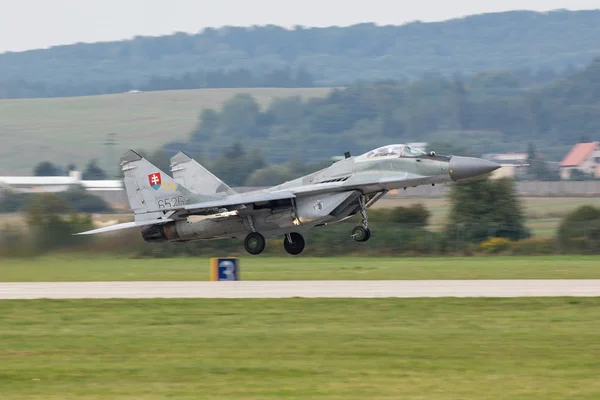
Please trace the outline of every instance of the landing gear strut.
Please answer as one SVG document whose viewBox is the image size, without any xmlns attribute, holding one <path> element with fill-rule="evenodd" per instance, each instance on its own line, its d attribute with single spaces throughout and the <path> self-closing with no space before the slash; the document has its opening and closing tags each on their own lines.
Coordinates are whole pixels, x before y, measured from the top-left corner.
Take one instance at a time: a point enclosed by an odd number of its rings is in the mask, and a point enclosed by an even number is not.
<svg viewBox="0 0 600 400">
<path fill-rule="evenodd" d="M 250 232 L 246 237 L 244 242 L 244 246 L 246 250 L 249 254 L 256 255 L 260 254 L 264 250 L 266 243 L 265 238 L 260 233 L 256 232 Z"/>
<path fill-rule="evenodd" d="M 360 213 L 362 218 L 361 222 L 361 226 L 357 226 L 353 229 L 352 233 L 352 237 L 355 241 L 360 242 L 365 242 L 369 240 L 371 235 L 370 229 L 368 227 L 368 218 L 366 208 L 366 204 L 365 197 L 366 196 L 362 195 L 358 198 L 360 207 Z"/>
<path fill-rule="evenodd" d="M 283 242 L 286 252 L 292 255 L 296 255 L 300 254 L 303 250 L 305 246 L 305 242 L 303 237 L 299 233 L 291 232 L 293 233 L 286 234 Z"/>
</svg>

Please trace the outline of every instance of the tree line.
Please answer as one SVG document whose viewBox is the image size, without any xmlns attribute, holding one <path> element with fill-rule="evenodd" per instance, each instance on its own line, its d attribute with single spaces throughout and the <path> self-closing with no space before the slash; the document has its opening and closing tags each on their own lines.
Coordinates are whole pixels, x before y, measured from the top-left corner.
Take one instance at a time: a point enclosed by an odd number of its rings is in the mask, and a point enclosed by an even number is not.
<svg viewBox="0 0 600 400">
<path fill-rule="evenodd" d="M 441 22 L 425 23 L 417 21 L 399 26 L 379 26 L 369 22 L 346 27 L 310 28 L 299 26 L 289 29 L 272 25 L 267 26 L 207 28 L 196 34 L 179 33 L 158 37 L 136 37 L 130 40 L 88 44 L 83 43 L 15 53 L 11 52 L 0 54 L 0 96 L 20 97 L 45 96 L 64 96 L 124 91 L 152 84 L 164 86 L 170 78 L 168 86 L 179 85 L 187 86 L 185 76 L 201 68 L 209 74 L 225 73 L 232 80 L 247 82 L 251 74 L 256 82 L 267 85 L 268 74 L 289 69 L 296 71 L 304 70 L 313 77 L 309 80 L 296 78 L 296 85 L 313 83 L 319 86 L 343 86 L 360 80 L 370 82 L 385 80 L 412 81 L 432 73 L 468 75 L 490 69 L 527 69 L 540 76 L 559 73 L 583 66 L 598 54 L 597 39 L 600 35 L 600 10 L 578 11 L 559 10 L 543 13 L 524 11 L 484 14 Z M 202 87 L 223 87 L 222 78 L 216 76 Z"/>
<path fill-rule="evenodd" d="M 61 166 L 48 161 L 42 161 L 35 165 L 32 172 L 34 176 L 64 176 L 69 175 L 70 172 L 77 170 L 77 166 L 71 163 L 64 167 Z M 103 180 L 111 178 L 98 164 L 97 160 L 93 159 L 88 162 L 83 169 L 81 179 L 84 180 Z"/>
<path fill-rule="evenodd" d="M 215 159 L 211 160 L 204 158 L 202 154 L 189 153 L 190 155 L 217 176 L 231 186 L 238 186 L 261 187 L 279 184 L 313 172 L 331 165 L 333 161 L 328 159 L 312 162 L 305 162 L 298 158 L 293 158 L 282 164 L 270 164 L 264 152 L 259 149 L 246 149 L 239 143 L 234 143 L 228 147 Z M 78 169 L 75 165 L 70 164 L 66 167 L 47 161 L 42 161 L 34 166 L 33 171 L 34 176 L 63 176 L 68 175 L 70 171 Z M 151 152 L 140 150 L 139 153 L 164 172 L 170 173 L 170 157 L 175 153 L 162 150 Z M 96 160 L 89 160 L 82 172 L 82 180 L 122 179 L 122 176 L 112 176 L 99 166 Z"/>
<path fill-rule="evenodd" d="M 430 211 L 420 203 L 405 207 L 371 210 L 368 215 L 374 238 L 359 246 L 350 239 L 349 231 L 358 221 L 357 216 L 326 228 L 316 228 L 307 233 L 307 255 L 326 256 L 356 254 L 372 256 L 393 255 L 465 255 L 494 253 L 513 254 L 583 254 L 600 252 L 600 209 L 585 205 L 564 216 L 554 236 L 546 238 L 532 237 L 527 226 L 522 204 L 511 179 L 491 180 L 486 176 L 453 184 L 450 198 L 452 207 L 445 227 L 439 229 L 429 226 Z M 219 240 L 184 243 L 144 243 L 138 230 L 125 231 L 96 236 L 73 236 L 74 233 L 92 229 L 92 219 L 83 207 L 81 194 L 75 192 L 67 196 L 62 193 L 29 194 L 24 210 L 27 225 L 13 224 L 0 227 L 0 256 L 34 256 L 45 253 L 70 251 L 117 254 L 142 257 L 206 256 L 221 252 L 234 255 L 243 250 L 238 240 Z M 280 246 L 270 246 L 265 254 L 281 254 Z M 10 203 L 12 198 L 20 194 L 4 194 L 4 202 Z"/>
<path fill-rule="evenodd" d="M 81 81 L 64 83 L 48 82 L 37 82 L 26 79 L 5 82 L 0 85 L 0 98 L 39 98 L 62 97 L 113 94 L 134 91 L 152 91 L 215 88 L 249 88 L 253 87 L 306 88 L 315 86 L 313 76 L 305 70 L 301 68 L 294 72 L 289 66 L 258 75 L 252 74 L 248 69 L 224 70 L 207 71 L 203 69 L 187 72 L 178 75 L 152 76 L 144 82 L 140 83 L 130 82 L 110 83 Z"/>
<path fill-rule="evenodd" d="M 272 163 L 284 163 L 295 157 L 305 161 L 321 160 L 348 151 L 358 154 L 386 143 L 429 142 L 432 149 L 441 154 L 453 151 L 463 155 L 479 155 L 496 152 L 525 152 L 532 143 L 536 149 L 535 159 L 559 162 L 576 142 L 594 140 L 600 130 L 600 57 L 585 68 L 540 86 L 531 86 L 531 75 L 508 71 L 485 72 L 466 77 L 455 76 L 450 78 L 438 75 L 413 82 L 382 82 L 374 84 L 357 84 L 346 88 L 333 90 L 327 97 L 303 100 L 299 97 L 277 99 L 263 109 L 251 95 L 241 94 L 231 99 L 219 110 L 205 109 L 200 112 L 197 125 L 187 140 L 168 143 L 162 148 L 168 152 L 183 150 L 212 159 L 233 143 L 243 143 L 245 148 L 263 149 L 268 161 Z M 536 165 L 542 175 L 543 166 Z"/>
<path fill-rule="evenodd" d="M 227 183 L 234 186 L 263 186 L 281 183 L 330 164 L 332 156 L 341 156 L 346 150 L 356 155 L 385 144 L 394 143 L 429 142 L 429 149 L 438 153 L 474 156 L 497 152 L 528 152 L 526 179 L 558 180 L 557 167 L 550 165 L 548 161 L 560 161 L 576 142 L 596 140 L 600 127 L 600 58 L 585 68 L 541 86 L 531 86 L 531 75 L 508 71 L 486 72 L 467 77 L 445 77 L 440 75 L 413 82 L 383 82 L 375 84 L 357 84 L 346 88 L 333 90 L 327 97 L 304 100 L 299 97 L 277 99 L 263 109 L 251 95 L 241 94 L 232 98 L 219 110 L 205 109 L 200 112 L 197 125 L 186 140 L 167 143 L 158 151 L 145 155 L 164 171 L 169 172 L 169 158 L 180 150 L 185 150 Z M 83 170 L 84 179 L 104 179 L 105 175 L 93 160 Z M 37 166 L 35 175 L 54 175 L 52 168 L 41 174 Z M 574 176 L 575 179 L 591 179 L 586 176 Z M 66 173 L 69 168 L 55 168 Z"/>
</svg>

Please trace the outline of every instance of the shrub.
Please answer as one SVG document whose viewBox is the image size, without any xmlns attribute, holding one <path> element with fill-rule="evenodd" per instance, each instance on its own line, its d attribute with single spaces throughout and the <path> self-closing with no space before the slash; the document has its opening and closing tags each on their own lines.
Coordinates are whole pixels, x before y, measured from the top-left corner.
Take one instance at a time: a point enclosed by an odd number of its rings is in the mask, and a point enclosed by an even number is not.
<svg viewBox="0 0 600 400">
<path fill-rule="evenodd" d="M 487 253 L 497 253 L 504 252 L 511 249 L 513 242 L 508 239 L 499 237 L 494 237 L 481 243 L 478 248 L 481 251 Z"/>
<path fill-rule="evenodd" d="M 452 186 L 451 197 L 452 205 L 446 230 L 449 237 L 474 243 L 480 243 L 491 237 L 501 237 L 513 240 L 523 239 L 530 236 L 529 230 L 525 227 L 525 220 L 520 199 L 518 195 L 514 181 L 506 178 L 491 180 L 488 175 L 456 183 Z"/>
<path fill-rule="evenodd" d="M 26 204 L 31 200 L 31 197 L 35 195 L 28 193 L 24 193 L 14 192 L 10 190 L 3 190 L 0 194 L 0 213 L 8 213 L 17 212 L 23 210 Z"/>
<path fill-rule="evenodd" d="M 86 213 L 106 212 L 111 211 L 111 207 L 100 197 L 93 195 L 88 192 L 81 186 L 77 186 L 65 191 L 53 194 L 64 201 L 65 204 L 75 211 Z M 33 202 L 38 198 L 48 193 L 22 193 L 9 190 L 4 190 L 0 195 L 0 212 L 6 213 L 26 210 L 29 204 Z"/>
<path fill-rule="evenodd" d="M 90 229 L 92 226 L 91 216 L 87 215 L 81 216 L 75 213 L 58 195 L 51 193 L 45 193 L 35 197 L 27 206 L 27 224 L 33 239 L 34 247 L 37 252 L 53 251 L 58 249 L 80 245 L 88 242 L 91 238 L 84 236 L 75 236 L 72 234 Z"/>
<path fill-rule="evenodd" d="M 595 254 L 600 253 L 600 246 L 598 240 L 590 240 L 589 238 L 581 236 L 583 237 L 568 238 L 570 239 L 560 243 L 561 247 L 561 251 L 565 253 L 578 254 Z"/>
<path fill-rule="evenodd" d="M 18 226 L 6 224 L 0 232 L 0 256 L 5 257 L 25 257 L 32 254 L 31 244 L 32 245 L 29 237 L 21 226 Z"/>
<path fill-rule="evenodd" d="M 409 225 L 413 227 L 427 227 L 429 219 L 431 215 L 430 211 L 422 204 L 414 204 L 408 207 L 399 207 L 393 208 L 390 212 L 390 221 L 396 223 L 400 224 Z"/>
<path fill-rule="evenodd" d="M 512 253 L 520 255 L 532 255 L 553 254 L 559 251 L 558 250 L 555 238 L 543 238 L 535 237 L 533 238 L 525 239 L 512 243 Z"/>
<path fill-rule="evenodd" d="M 79 212 L 88 213 L 106 212 L 111 211 L 111 207 L 100 197 L 91 194 L 81 186 L 76 186 L 66 191 L 58 193 L 58 196 L 66 202 L 70 207 Z"/>
<path fill-rule="evenodd" d="M 558 238 L 563 249 L 567 251 L 577 251 L 596 252 L 600 251 L 600 209 L 592 206 L 581 206 L 566 216 L 562 221 L 558 230 Z"/>
</svg>

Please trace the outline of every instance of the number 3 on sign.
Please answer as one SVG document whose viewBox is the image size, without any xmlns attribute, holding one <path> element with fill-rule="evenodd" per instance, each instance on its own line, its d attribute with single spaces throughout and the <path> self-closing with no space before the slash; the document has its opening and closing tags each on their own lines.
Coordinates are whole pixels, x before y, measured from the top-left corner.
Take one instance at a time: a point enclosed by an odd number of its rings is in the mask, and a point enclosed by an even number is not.
<svg viewBox="0 0 600 400">
<path fill-rule="evenodd" d="M 224 280 L 235 280 L 235 276 L 234 272 L 235 270 L 235 266 L 233 262 L 228 260 L 227 260 L 220 262 L 219 268 L 222 272 L 226 279 Z"/>
</svg>

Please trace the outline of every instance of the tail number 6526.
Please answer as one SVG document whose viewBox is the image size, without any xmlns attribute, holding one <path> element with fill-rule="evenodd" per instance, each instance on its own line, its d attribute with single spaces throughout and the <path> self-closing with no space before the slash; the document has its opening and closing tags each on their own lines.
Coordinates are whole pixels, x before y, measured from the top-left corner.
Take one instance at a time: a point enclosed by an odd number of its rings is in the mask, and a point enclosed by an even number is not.
<svg viewBox="0 0 600 400">
<path fill-rule="evenodd" d="M 184 197 L 182 196 L 176 196 L 174 197 L 173 197 L 162 199 L 157 200 L 157 205 L 159 209 L 167 209 L 184 206 L 185 204 Z"/>
</svg>

